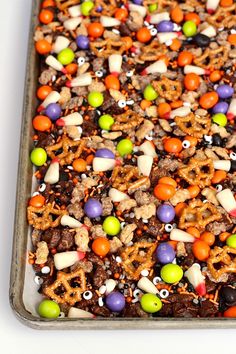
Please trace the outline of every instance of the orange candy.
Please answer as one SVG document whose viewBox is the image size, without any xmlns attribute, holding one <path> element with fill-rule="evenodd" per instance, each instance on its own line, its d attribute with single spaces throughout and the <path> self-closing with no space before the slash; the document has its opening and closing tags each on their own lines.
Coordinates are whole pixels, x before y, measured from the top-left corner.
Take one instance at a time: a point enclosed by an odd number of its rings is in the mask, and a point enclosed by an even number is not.
<svg viewBox="0 0 236 354">
<path fill-rule="evenodd" d="M 199 230 L 195 227 L 188 227 L 186 231 L 190 234 L 196 238 L 200 238 L 200 234 Z"/>
<path fill-rule="evenodd" d="M 55 1 L 53 0 L 44 0 L 41 6 L 43 8 L 49 7 L 53 7 L 56 6 Z"/>
<path fill-rule="evenodd" d="M 231 0 L 221 0 L 220 2 L 220 6 L 224 7 L 228 7 L 234 4 L 232 3 L 235 1 Z"/>
<path fill-rule="evenodd" d="M 192 53 L 187 51 L 183 51 L 179 54 L 177 62 L 178 62 L 179 67 L 180 66 L 181 67 L 188 65 L 190 65 L 192 63 L 193 57 Z"/>
<path fill-rule="evenodd" d="M 144 99 L 143 99 L 140 104 L 141 109 L 144 110 L 149 107 L 150 107 L 152 103 L 150 103 L 152 102 Z"/>
<path fill-rule="evenodd" d="M 118 78 L 114 75 L 111 74 L 109 75 L 105 78 L 105 84 L 107 89 L 121 90 L 120 89 L 120 82 Z"/>
<path fill-rule="evenodd" d="M 171 10 L 170 15 L 171 19 L 176 23 L 180 23 L 182 22 L 184 18 L 184 14 L 180 7 L 178 6 L 175 7 Z"/>
<path fill-rule="evenodd" d="M 158 185 L 159 183 L 164 184 L 172 185 L 175 189 L 177 187 L 177 183 L 173 178 L 169 177 L 163 177 L 158 180 Z"/>
<path fill-rule="evenodd" d="M 52 89 L 51 87 L 47 85 L 42 85 L 44 86 L 40 86 L 37 91 L 37 96 L 40 100 L 44 100 L 49 94 L 51 91 L 52 93 Z"/>
<path fill-rule="evenodd" d="M 166 151 L 170 153 L 179 153 L 182 149 L 182 143 L 180 139 L 176 138 L 169 138 L 164 141 L 164 147 L 165 151 Z"/>
<path fill-rule="evenodd" d="M 213 177 L 211 181 L 214 185 L 215 184 L 222 182 L 225 178 L 226 180 L 227 175 L 226 171 L 222 170 L 216 170 L 214 173 Z"/>
<path fill-rule="evenodd" d="M 178 203 L 175 207 L 175 212 L 178 217 L 180 217 L 183 211 L 187 206 L 187 204 L 183 202 Z"/>
<path fill-rule="evenodd" d="M 81 158 L 77 158 L 79 159 L 75 159 L 72 164 L 73 168 L 76 172 L 85 172 L 86 170 L 87 164 L 85 160 Z"/>
<path fill-rule="evenodd" d="M 101 37 L 104 31 L 104 27 L 100 24 L 102 23 L 96 22 L 94 22 L 89 24 L 87 29 L 88 31 L 89 36 L 94 37 L 92 38 L 97 38 Z"/>
<path fill-rule="evenodd" d="M 219 98 L 218 94 L 215 92 L 208 92 L 201 96 L 199 102 L 201 107 L 205 109 L 209 109 L 211 108 L 218 102 Z"/>
<path fill-rule="evenodd" d="M 185 21 L 190 21 L 194 22 L 197 26 L 199 25 L 201 21 L 199 16 L 195 13 L 187 13 L 185 16 Z"/>
<path fill-rule="evenodd" d="M 157 107 L 157 111 L 158 115 L 162 118 L 166 118 L 166 120 L 169 116 L 170 110 L 171 112 L 171 107 L 168 103 L 164 102 L 161 102 Z"/>
<path fill-rule="evenodd" d="M 148 28 L 144 27 L 142 28 L 141 28 L 137 31 L 136 36 L 138 41 L 142 43 L 147 43 L 152 37 L 150 32 Z"/>
<path fill-rule="evenodd" d="M 38 53 L 42 55 L 44 54 L 48 54 L 51 51 L 52 47 L 50 43 L 46 40 L 44 39 L 40 39 L 42 40 L 38 40 L 35 45 L 35 48 Z"/>
<path fill-rule="evenodd" d="M 230 34 L 227 39 L 228 42 L 232 45 L 236 46 L 236 34 Z"/>
<path fill-rule="evenodd" d="M 200 192 L 200 188 L 196 185 L 194 186 L 190 186 L 187 188 L 190 194 L 191 199 L 192 198 L 195 198 Z"/>
<path fill-rule="evenodd" d="M 106 256 L 107 254 L 110 250 L 110 244 L 108 240 L 104 237 L 100 237 L 96 239 L 95 239 L 92 244 L 92 249 L 95 254 L 102 257 Z"/>
<path fill-rule="evenodd" d="M 183 139 L 189 141 L 190 142 L 190 146 L 192 147 L 197 145 L 198 141 L 198 139 L 194 137 L 190 136 L 187 136 Z"/>
<path fill-rule="evenodd" d="M 48 24 L 52 22 L 54 17 L 54 16 L 53 12 L 49 10 L 43 9 L 39 14 L 39 21 L 44 24 Z"/>
<path fill-rule="evenodd" d="M 42 207 L 45 203 L 45 197 L 41 195 L 36 195 L 32 197 L 31 197 L 29 201 L 29 205 L 33 207 L 39 208 Z"/>
<path fill-rule="evenodd" d="M 34 129 L 42 132 L 46 131 L 50 129 L 52 124 L 50 119 L 46 116 L 42 115 L 37 115 L 33 120 L 32 122 Z"/>
<path fill-rule="evenodd" d="M 184 79 L 184 85 L 187 90 L 193 91 L 197 90 L 200 84 L 200 78 L 197 74 L 193 73 L 190 73 L 186 75 Z"/>
<path fill-rule="evenodd" d="M 212 246 L 213 245 L 215 241 L 215 237 L 213 233 L 205 231 L 205 232 L 202 233 L 200 237 L 201 240 L 205 242 L 210 246 Z"/>
<path fill-rule="evenodd" d="M 200 261 L 204 261 L 209 258 L 210 249 L 209 245 L 205 242 L 201 240 L 198 240 L 194 242 L 192 247 L 192 251 L 195 257 L 196 258 Z"/>
<path fill-rule="evenodd" d="M 168 184 L 158 183 L 155 187 L 154 189 L 154 193 L 155 197 L 159 199 L 164 201 L 170 199 L 175 193 L 175 189 L 172 185 Z"/>
<path fill-rule="evenodd" d="M 219 70 L 216 70 L 212 71 L 209 77 L 210 81 L 212 82 L 216 82 L 220 80 L 222 76 L 221 71 Z"/>
<path fill-rule="evenodd" d="M 118 8 L 115 12 L 115 17 L 117 20 L 122 21 L 124 22 L 128 16 L 128 12 L 126 8 Z"/>
<path fill-rule="evenodd" d="M 183 106 L 183 101 L 179 100 L 171 102 L 170 101 L 170 105 L 172 109 L 175 109 Z"/>
<path fill-rule="evenodd" d="M 65 67 L 67 74 L 73 75 L 74 74 L 77 72 L 78 66 L 76 63 L 71 63 L 69 64 Z"/>
<path fill-rule="evenodd" d="M 224 312 L 223 316 L 226 317 L 231 318 L 235 318 L 236 316 L 236 306 L 233 306 L 231 307 Z"/>
<path fill-rule="evenodd" d="M 182 43 L 178 38 L 174 38 L 172 41 L 171 46 L 170 44 L 170 49 L 174 51 L 178 51 L 180 48 L 182 44 Z"/>
</svg>

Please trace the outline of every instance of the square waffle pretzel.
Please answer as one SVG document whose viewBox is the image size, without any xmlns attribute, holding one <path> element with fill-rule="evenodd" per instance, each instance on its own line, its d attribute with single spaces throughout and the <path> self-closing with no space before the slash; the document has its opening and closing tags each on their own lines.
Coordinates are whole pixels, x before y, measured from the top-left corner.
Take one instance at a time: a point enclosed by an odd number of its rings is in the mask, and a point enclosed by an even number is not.
<svg viewBox="0 0 236 354">
<path fill-rule="evenodd" d="M 127 165 L 123 167 L 121 166 L 116 166 L 113 170 L 111 177 L 112 186 L 117 189 L 123 192 L 128 192 L 130 194 L 134 192 L 138 189 L 143 187 L 145 189 L 149 187 L 150 183 L 150 181 L 148 177 L 141 177 L 139 174 L 138 168 L 134 166 L 128 165 Z"/>
<path fill-rule="evenodd" d="M 221 46 L 218 48 L 214 49 L 206 48 L 202 55 L 194 59 L 194 64 L 203 68 L 208 69 L 220 69 L 228 59 L 229 55 L 229 49 L 225 46 Z"/>
<path fill-rule="evenodd" d="M 168 51 L 166 46 L 160 43 L 156 40 L 155 39 L 148 45 L 144 45 L 146 46 L 141 47 L 141 52 L 139 56 L 139 59 L 143 61 L 154 61 L 158 60 L 161 56 L 166 54 L 167 52 Z"/>
<path fill-rule="evenodd" d="M 200 200 L 195 200 L 191 202 L 190 202 L 188 206 L 184 208 L 179 220 L 179 228 L 183 229 L 187 229 L 189 227 L 197 227 L 201 229 L 204 229 L 208 224 L 217 220 L 221 219 L 221 215 L 218 211 L 216 207 L 212 204 L 208 202 L 204 203 Z"/>
<path fill-rule="evenodd" d="M 135 112 L 131 110 L 129 110 L 124 113 L 116 116 L 114 117 L 115 121 L 111 128 L 112 131 L 124 131 L 132 129 L 138 128 L 143 121 L 145 119 Z"/>
<path fill-rule="evenodd" d="M 64 214 L 65 215 L 69 213 L 65 210 L 56 209 L 53 204 L 49 203 L 39 208 L 31 206 L 28 206 L 27 211 L 27 217 L 29 225 L 32 225 L 35 229 L 40 230 L 46 230 L 49 228 L 53 228 L 57 227 L 60 223 L 61 218 Z"/>
<path fill-rule="evenodd" d="M 201 138 L 209 132 L 211 125 L 211 120 L 209 115 L 204 117 L 201 117 L 191 112 L 187 116 L 183 117 L 178 116 L 174 118 L 175 122 L 180 129 L 186 134 L 197 138 Z"/>
<path fill-rule="evenodd" d="M 67 135 L 64 134 L 61 139 L 60 141 L 53 145 L 46 147 L 46 149 L 48 156 L 53 160 L 56 156 L 60 161 L 60 165 L 62 166 L 66 164 L 71 164 L 73 160 L 78 158 L 81 156 L 83 149 L 85 146 L 85 139 L 78 140 L 74 140 L 70 139 Z M 56 155 L 56 151 L 61 149 L 64 150 L 60 153 Z M 76 151 L 73 150 L 75 149 Z"/>
<path fill-rule="evenodd" d="M 90 42 L 90 47 L 93 53 L 98 57 L 108 58 L 110 55 L 115 54 L 121 54 L 121 56 L 126 49 L 126 45 L 124 41 L 120 40 L 116 40 L 109 38 L 108 39 L 97 41 Z"/>
<path fill-rule="evenodd" d="M 182 87 L 181 82 L 168 79 L 167 77 L 163 77 L 161 80 L 157 81 L 153 80 L 152 85 L 157 93 L 160 95 L 158 96 L 165 98 L 165 99 L 170 101 L 174 101 L 178 100 L 182 93 Z"/>
<path fill-rule="evenodd" d="M 79 4 L 80 2 L 80 0 L 56 0 L 56 4 L 59 9 L 59 10 L 64 11 L 69 7 L 75 5 Z"/>
<path fill-rule="evenodd" d="M 99 17 L 104 15 L 107 16 L 113 16 L 114 13 L 117 8 L 117 4 L 115 0 L 109 0 L 105 1 L 101 0 L 95 0 L 93 9 L 91 11 L 91 15 L 95 17 Z M 103 11 L 97 11 L 101 6 L 102 10 Z"/>
<path fill-rule="evenodd" d="M 201 188 L 203 188 L 211 185 L 211 179 L 213 178 L 214 172 L 214 168 L 213 164 L 212 159 L 199 160 L 194 158 L 191 158 L 188 164 L 188 165 L 183 167 L 178 170 L 178 175 L 188 182 L 191 185 L 197 185 Z"/>
<path fill-rule="evenodd" d="M 210 275 L 213 279 L 216 282 L 220 282 L 227 281 L 228 277 L 227 274 L 230 273 L 236 273 L 236 253 L 236 249 L 231 247 L 225 246 L 223 248 L 215 246 L 210 252 L 210 255 L 207 261 L 207 265 Z M 215 266 L 217 264 L 221 266 L 218 270 Z M 235 257 L 232 259 L 230 255 L 234 255 Z"/>
<path fill-rule="evenodd" d="M 48 286 L 43 289 L 44 294 L 59 304 L 64 304 L 66 303 L 72 306 L 77 302 L 81 301 L 81 294 L 87 289 L 86 284 L 86 279 L 84 270 L 80 268 L 80 269 L 70 273 L 66 273 L 59 271 L 57 274 L 57 278 L 54 283 Z M 78 282 L 79 286 L 77 287 L 72 287 L 70 283 L 72 280 Z M 63 291 L 59 296 L 56 292 L 61 286 L 63 289 Z"/>
<path fill-rule="evenodd" d="M 132 246 L 126 247 L 124 251 L 121 254 L 122 262 L 121 264 L 130 279 L 136 280 L 137 281 L 143 269 L 149 269 L 154 265 L 155 261 L 152 260 L 152 256 L 155 250 L 157 245 L 156 243 L 142 242 L 137 242 Z"/>
<path fill-rule="evenodd" d="M 235 26 L 236 22 L 236 4 L 231 5 L 233 6 L 227 7 L 219 7 L 216 12 L 212 15 L 207 17 L 206 20 L 207 22 L 217 28 L 231 28 Z"/>
</svg>

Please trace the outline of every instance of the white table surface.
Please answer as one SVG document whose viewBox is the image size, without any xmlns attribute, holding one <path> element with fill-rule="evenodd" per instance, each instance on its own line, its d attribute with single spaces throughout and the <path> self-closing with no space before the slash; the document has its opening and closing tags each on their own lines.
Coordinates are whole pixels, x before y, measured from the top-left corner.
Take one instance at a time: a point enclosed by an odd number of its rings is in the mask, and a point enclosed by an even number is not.
<svg viewBox="0 0 236 354">
<path fill-rule="evenodd" d="M 18 153 L 19 137 L 23 96 L 23 90 L 25 70 L 27 41 L 31 4 L 31 0 L 0 0 L 0 104 L 0 150 L 1 154 L 0 193 L 0 310 L 0 352 L 6 354 L 29 354 L 70 353 L 74 351 L 85 354 L 115 353 L 149 353 L 153 352 L 162 354 L 166 353 L 183 354 L 208 353 L 212 354 L 225 352 L 229 347 L 231 353 L 235 353 L 235 330 L 218 330 L 152 331 L 119 331 L 113 332 L 99 331 L 87 332 L 69 331 L 59 332 L 55 331 L 49 332 L 43 332 L 30 329 L 20 324 L 14 316 L 9 306 L 8 295 L 13 223 L 15 200 L 15 193 Z"/>
</svg>

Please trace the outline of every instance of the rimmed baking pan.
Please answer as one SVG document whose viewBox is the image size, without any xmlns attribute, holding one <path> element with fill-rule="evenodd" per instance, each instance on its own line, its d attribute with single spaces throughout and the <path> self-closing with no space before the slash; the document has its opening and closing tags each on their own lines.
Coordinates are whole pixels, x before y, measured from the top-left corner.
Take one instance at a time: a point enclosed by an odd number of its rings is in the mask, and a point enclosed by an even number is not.
<svg viewBox="0 0 236 354">
<path fill-rule="evenodd" d="M 29 39 L 28 52 L 28 59 L 26 69 L 26 74 L 24 103 L 22 117 L 21 140 L 20 145 L 16 203 L 14 235 L 12 257 L 11 275 L 10 284 L 10 304 L 17 318 L 26 325 L 38 329 L 127 329 L 183 329 L 206 328 L 231 328 L 236 327 L 236 320 L 225 318 L 163 318 L 151 318 L 147 319 L 133 318 L 110 318 L 80 319 L 62 318 L 55 320 L 50 320 L 39 318 L 34 310 L 36 304 L 39 299 L 37 297 L 37 291 L 32 286 L 33 271 L 27 263 L 27 252 L 30 248 L 30 236 L 26 218 L 25 207 L 32 190 L 33 182 L 32 178 L 33 170 L 29 157 L 29 153 L 32 148 L 32 128 L 31 119 L 35 112 L 36 103 L 37 105 L 35 94 L 37 85 L 38 63 L 34 47 L 33 34 L 38 22 L 38 16 L 40 0 L 33 0 Z"/>
</svg>

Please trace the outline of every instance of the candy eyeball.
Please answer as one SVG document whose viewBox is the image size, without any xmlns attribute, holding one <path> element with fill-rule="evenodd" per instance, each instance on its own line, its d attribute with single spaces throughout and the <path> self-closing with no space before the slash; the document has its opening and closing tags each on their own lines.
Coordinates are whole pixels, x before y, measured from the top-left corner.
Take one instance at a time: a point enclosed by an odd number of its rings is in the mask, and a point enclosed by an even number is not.
<svg viewBox="0 0 236 354">
<path fill-rule="evenodd" d="M 212 136 L 204 135 L 204 139 L 208 144 L 212 144 L 213 140 Z"/>
<path fill-rule="evenodd" d="M 60 318 L 64 318 L 65 317 L 65 313 L 64 312 L 60 312 L 59 316 L 57 317 Z"/>
<path fill-rule="evenodd" d="M 157 34 L 157 29 L 156 28 L 152 28 L 151 30 L 150 28 L 150 33 L 153 37 L 154 36 Z"/>
<path fill-rule="evenodd" d="M 41 285 L 43 283 L 43 279 L 38 276 L 35 276 L 34 280 L 37 285 Z"/>
<path fill-rule="evenodd" d="M 103 72 L 101 70 L 97 70 L 95 73 L 96 77 L 100 77 L 99 78 L 103 77 Z"/>
<path fill-rule="evenodd" d="M 132 77 L 133 75 L 133 71 L 131 70 L 132 71 L 127 71 L 126 76 L 128 77 Z"/>
<path fill-rule="evenodd" d="M 230 155 L 230 157 L 232 160 L 236 160 L 236 153 L 235 152 L 231 152 Z"/>
<path fill-rule="evenodd" d="M 165 227 L 165 231 L 167 232 L 171 232 L 173 229 L 174 228 L 172 224 L 166 224 Z"/>
<path fill-rule="evenodd" d="M 124 108 L 126 105 L 126 101 L 124 100 L 119 100 L 118 103 L 118 105 L 120 108 Z"/>
<path fill-rule="evenodd" d="M 79 66 L 82 66 L 85 62 L 85 58 L 83 57 L 79 57 L 77 60 Z"/>
<path fill-rule="evenodd" d="M 222 191 L 223 188 L 221 184 L 219 184 L 217 185 L 216 186 L 217 193 L 218 192 Z"/>
<path fill-rule="evenodd" d="M 135 289 L 133 292 L 133 296 L 136 297 L 137 297 L 143 294 L 143 292 L 139 289 Z"/>
<path fill-rule="evenodd" d="M 169 291 L 165 289 L 161 289 L 163 290 L 160 290 L 159 294 L 162 299 L 164 299 L 168 297 L 169 295 Z"/>
<path fill-rule="evenodd" d="M 47 184 L 44 183 L 40 184 L 39 188 L 39 192 L 44 192 L 46 189 L 46 185 Z"/>
<path fill-rule="evenodd" d="M 183 148 L 186 149 L 190 147 L 190 142 L 188 140 L 184 140 L 182 143 Z"/>
<path fill-rule="evenodd" d="M 153 284 L 156 285 L 163 280 L 159 277 L 154 277 L 153 280 Z"/>
<path fill-rule="evenodd" d="M 92 299 L 93 295 L 91 291 L 85 291 L 83 294 L 83 298 L 86 300 L 88 300 Z"/>
</svg>

